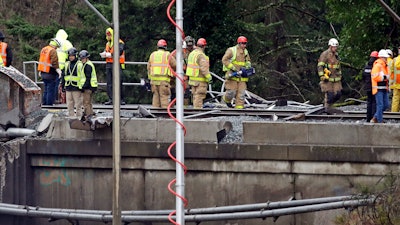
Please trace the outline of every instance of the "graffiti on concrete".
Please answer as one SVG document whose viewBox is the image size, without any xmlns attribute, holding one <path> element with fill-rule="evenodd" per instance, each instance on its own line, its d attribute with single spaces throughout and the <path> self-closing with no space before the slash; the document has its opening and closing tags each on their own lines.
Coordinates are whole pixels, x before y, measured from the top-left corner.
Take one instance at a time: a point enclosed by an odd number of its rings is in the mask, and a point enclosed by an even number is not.
<svg viewBox="0 0 400 225">
<path fill-rule="evenodd" d="M 66 169 L 62 168 L 63 167 L 65 166 L 66 160 L 64 159 L 44 160 L 44 159 L 40 162 L 40 166 L 53 167 L 50 169 L 45 169 L 44 171 L 40 173 L 40 184 L 45 186 L 50 185 L 54 183 L 58 183 L 65 186 L 69 186 L 71 183 L 71 181 L 67 174 Z M 61 167 L 61 168 L 62 169 L 58 169 L 57 167 Z"/>
</svg>

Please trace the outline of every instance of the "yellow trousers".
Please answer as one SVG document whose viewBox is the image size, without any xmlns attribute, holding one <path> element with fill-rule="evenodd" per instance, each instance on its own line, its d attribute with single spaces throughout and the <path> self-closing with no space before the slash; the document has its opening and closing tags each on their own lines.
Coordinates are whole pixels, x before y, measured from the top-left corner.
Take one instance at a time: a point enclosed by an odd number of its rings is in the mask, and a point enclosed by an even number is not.
<svg viewBox="0 0 400 225">
<path fill-rule="evenodd" d="M 392 102 L 391 107 L 391 111 L 394 112 L 399 112 L 400 95 L 400 89 L 394 88 L 393 91 Z"/>
</svg>

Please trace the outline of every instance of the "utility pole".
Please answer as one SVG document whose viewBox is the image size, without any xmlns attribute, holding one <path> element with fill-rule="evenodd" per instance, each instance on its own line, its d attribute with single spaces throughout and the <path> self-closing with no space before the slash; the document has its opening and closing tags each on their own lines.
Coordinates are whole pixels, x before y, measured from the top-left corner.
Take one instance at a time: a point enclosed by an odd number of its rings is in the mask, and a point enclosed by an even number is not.
<svg viewBox="0 0 400 225">
<path fill-rule="evenodd" d="M 113 187 L 113 205 L 112 210 L 113 216 L 112 225 L 121 225 L 120 191 L 121 166 L 120 165 L 121 156 L 120 151 L 120 103 L 121 99 L 120 92 L 120 70 L 119 55 L 120 57 L 119 42 L 120 37 L 119 32 L 119 4 L 118 0 L 113 0 L 113 31 L 114 29 L 113 46 L 114 51 L 113 54 L 113 83 L 112 87 L 113 93 L 113 128 L 112 126 L 113 134 Z"/>
<path fill-rule="evenodd" d="M 181 31 L 177 28 L 180 27 L 183 31 L 183 0 L 176 0 L 176 22 L 178 26 L 176 29 L 176 57 L 177 67 L 176 65 L 177 76 L 181 79 L 176 79 L 176 96 L 177 100 L 176 105 L 176 113 L 177 119 L 183 123 L 183 93 L 184 93 L 182 81 L 184 80 L 183 71 L 183 58 L 182 43 L 183 43 Z M 184 131 L 180 124 L 176 123 L 176 159 L 184 165 Z M 178 163 L 176 163 L 176 191 L 179 196 L 185 197 L 185 181 L 184 177 L 185 173 L 184 168 Z M 180 225 L 184 225 L 185 221 L 184 217 L 185 215 L 184 208 L 185 206 L 183 200 L 177 196 L 176 199 L 176 222 Z"/>
</svg>

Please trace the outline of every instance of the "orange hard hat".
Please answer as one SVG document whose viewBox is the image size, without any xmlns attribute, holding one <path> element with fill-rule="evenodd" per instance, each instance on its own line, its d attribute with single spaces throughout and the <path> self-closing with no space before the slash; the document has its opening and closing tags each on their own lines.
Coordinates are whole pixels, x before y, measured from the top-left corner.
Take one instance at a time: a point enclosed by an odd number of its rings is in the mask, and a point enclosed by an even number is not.
<svg viewBox="0 0 400 225">
<path fill-rule="evenodd" d="M 239 36 L 237 39 L 237 43 L 239 44 L 240 43 L 247 43 L 247 38 L 243 36 Z"/>
<path fill-rule="evenodd" d="M 378 51 L 372 51 L 370 55 L 370 57 L 373 57 L 378 58 Z"/>
<path fill-rule="evenodd" d="M 207 44 L 206 39 L 202 38 L 200 38 L 199 40 L 198 38 L 197 45 L 198 46 L 206 46 Z"/>
<path fill-rule="evenodd" d="M 166 48 L 167 47 L 167 43 L 164 39 L 160 39 L 157 44 L 157 47 Z"/>
</svg>

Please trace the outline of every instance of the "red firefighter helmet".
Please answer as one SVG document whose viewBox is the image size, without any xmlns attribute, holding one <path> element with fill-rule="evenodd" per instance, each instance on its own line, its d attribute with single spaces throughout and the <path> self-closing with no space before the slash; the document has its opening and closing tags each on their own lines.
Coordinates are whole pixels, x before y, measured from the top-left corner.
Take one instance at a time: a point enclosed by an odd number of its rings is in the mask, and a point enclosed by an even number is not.
<svg viewBox="0 0 400 225">
<path fill-rule="evenodd" d="M 202 38 L 201 38 L 199 39 L 198 39 L 197 43 L 198 44 L 196 45 L 201 47 L 202 46 L 206 46 L 207 44 L 206 39 Z"/>
<path fill-rule="evenodd" d="M 164 48 L 168 47 L 167 46 L 167 42 L 163 39 L 160 39 L 157 44 L 157 47 Z"/>
<path fill-rule="evenodd" d="M 237 39 L 237 43 L 239 44 L 240 43 L 247 43 L 247 38 L 243 36 L 239 36 Z"/>
<path fill-rule="evenodd" d="M 372 51 L 370 55 L 370 57 L 373 57 L 378 58 L 378 51 Z"/>
</svg>

